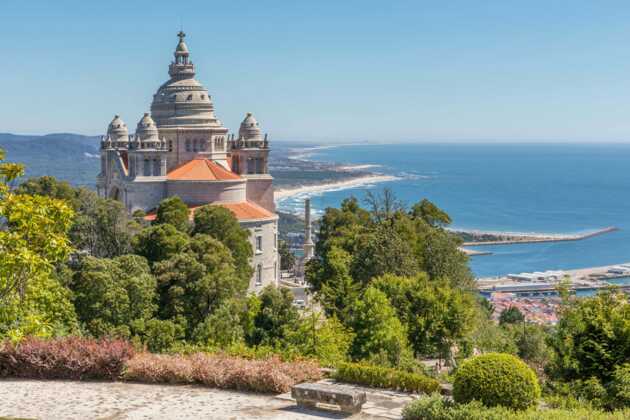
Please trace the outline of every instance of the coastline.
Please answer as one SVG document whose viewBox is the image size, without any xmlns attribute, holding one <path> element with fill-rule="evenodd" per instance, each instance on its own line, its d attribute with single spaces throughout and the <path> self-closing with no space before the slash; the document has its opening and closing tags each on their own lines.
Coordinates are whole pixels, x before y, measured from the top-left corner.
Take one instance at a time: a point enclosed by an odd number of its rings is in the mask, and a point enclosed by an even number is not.
<svg viewBox="0 0 630 420">
<path fill-rule="evenodd" d="M 398 180 L 401 178 L 391 175 L 373 174 L 369 174 L 350 179 L 338 181 L 321 183 L 319 184 L 305 185 L 276 190 L 274 193 L 274 200 L 277 201 L 301 194 L 308 194 L 328 192 L 327 191 L 349 189 L 373 184 Z"/>
</svg>

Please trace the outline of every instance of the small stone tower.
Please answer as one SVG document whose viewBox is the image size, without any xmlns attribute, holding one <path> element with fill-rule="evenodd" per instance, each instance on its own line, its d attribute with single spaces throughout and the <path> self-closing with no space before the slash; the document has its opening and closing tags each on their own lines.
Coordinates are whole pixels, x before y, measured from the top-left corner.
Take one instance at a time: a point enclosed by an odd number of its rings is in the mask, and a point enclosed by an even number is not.
<svg viewBox="0 0 630 420">
<path fill-rule="evenodd" d="M 310 204 L 310 198 L 305 199 L 305 236 L 303 248 L 304 252 L 304 261 L 306 262 L 314 257 L 314 250 L 315 246 L 312 237 L 311 211 Z"/>
<path fill-rule="evenodd" d="M 129 178 L 134 179 L 140 177 L 165 177 L 167 173 L 166 162 L 166 155 L 167 151 L 166 142 L 160 139 L 158 134 L 158 130 L 155 123 L 149 114 L 146 112 L 139 122 L 133 139 L 129 145 L 129 162 L 128 166 L 129 170 Z"/>
<path fill-rule="evenodd" d="M 260 203 L 267 210 L 274 212 L 275 208 L 273 196 L 272 178 L 268 170 L 269 145 L 266 133 L 263 137 L 258 121 L 255 118 L 252 113 L 247 113 L 245 118 L 240 125 L 238 139 L 232 138 L 230 142 L 231 154 L 231 168 L 233 172 L 248 180 L 247 199 Z"/>
</svg>

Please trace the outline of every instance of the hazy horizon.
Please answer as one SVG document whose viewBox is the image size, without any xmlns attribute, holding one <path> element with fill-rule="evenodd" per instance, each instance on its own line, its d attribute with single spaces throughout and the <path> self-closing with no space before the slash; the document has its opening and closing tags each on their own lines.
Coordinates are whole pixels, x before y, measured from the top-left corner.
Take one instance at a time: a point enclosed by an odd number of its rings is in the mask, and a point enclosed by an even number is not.
<svg viewBox="0 0 630 420">
<path fill-rule="evenodd" d="M 253 111 L 272 140 L 320 143 L 353 142 L 421 143 L 430 142 L 463 143 L 630 143 L 630 54 L 626 43 L 630 36 L 630 3 L 619 1 L 596 4 L 586 1 L 533 1 L 521 4 L 492 1 L 480 3 L 457 1 L 435 3 L 398 0 L 388 3 L 369 1 L 274 2 L 270 3 L 239 1 L 216 3 L 192 0 L 181 6 L 165 1 L 136 1 L 82 2 L 75 0 L 53 2 L 37 1 L 4 4 L 0 43 L 5 53 L 3 97 L 11 100 L 0 101 L 0 132 L 43 134 L 55 132 L 102 134 L 115 113 L 121 115 L 132 131 L 143 113 L 148 111 L 153 93 L 167 78 L 167 70 L 177 39 L 175 35 L 182 25 L 199 80 L 213 97 L 217 116 L 234 132 L 246 112 Z"/>
</svg>

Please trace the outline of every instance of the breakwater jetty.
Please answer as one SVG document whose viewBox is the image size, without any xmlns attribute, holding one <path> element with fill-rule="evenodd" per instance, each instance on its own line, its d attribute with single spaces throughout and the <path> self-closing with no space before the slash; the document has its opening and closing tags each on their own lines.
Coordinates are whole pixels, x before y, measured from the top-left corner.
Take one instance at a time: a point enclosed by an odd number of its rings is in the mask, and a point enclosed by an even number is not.
<svg viewBox="0 0 630 420">
<path fill-rule="evenodd" d="M 499 277 L 477 278 L 477 287 L 479 292 L 487 295 L 498 292 L 507 293 L 512 293 L 519 296 L 549 296 L 556 295 L 558 286 L 562 280 L 568 281 L 566 285 L 572 292 L 594 292 L 614 285 L 625 291 L 630 293 L 630 283 L 624 282 L 619 283 L 615 280 L 630 278 L 630 263 L 623 264 L 567 270 L 512 274 Z"/>
<path fill-rule="evenodd" d="M 620 229 L 612 226 L 581 234 L 571 234 L 545 235 L 529 234 L 507 233 L 466 232 L 460 232 L 471 236 L 480 238 L 480 240 L 468 241 L 464 242 L 461 246 L 479 246 L 502 245 L 534 243 L 554 242 L 579 241 L 617 231 Z M 483 240 L 488 237 L 494 238 L 490 240 Z"/>
</svg>

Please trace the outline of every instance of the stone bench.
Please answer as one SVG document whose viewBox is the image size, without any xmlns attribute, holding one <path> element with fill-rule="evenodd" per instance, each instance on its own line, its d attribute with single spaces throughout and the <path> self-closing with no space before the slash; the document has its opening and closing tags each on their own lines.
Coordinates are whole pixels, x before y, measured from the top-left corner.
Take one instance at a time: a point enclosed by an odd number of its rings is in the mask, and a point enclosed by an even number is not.
<svg viewBox="0 0 630 420">
<path fill-rule="evenodd" d="M 297 402 L 298 406 L 312 409 L 316 408 L 318 403 L 338 406 L 341 411 L 348 413 L 357 413 L 361 411 L 361 407 L 366 401 L 366 393 L 346 386 L 333 384 L 321 383 L 303 383 L 291 387 L 291 395 Z"/>
</svg>

